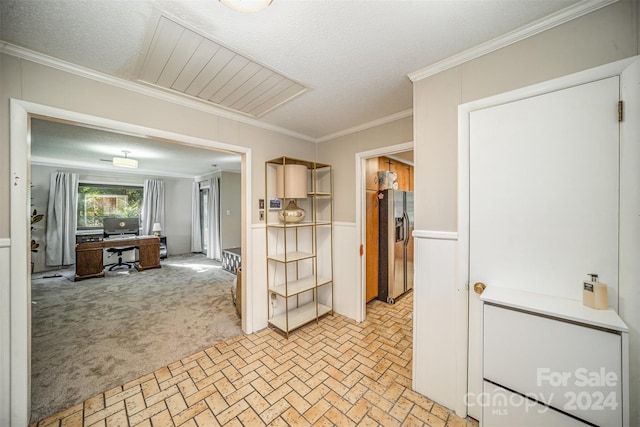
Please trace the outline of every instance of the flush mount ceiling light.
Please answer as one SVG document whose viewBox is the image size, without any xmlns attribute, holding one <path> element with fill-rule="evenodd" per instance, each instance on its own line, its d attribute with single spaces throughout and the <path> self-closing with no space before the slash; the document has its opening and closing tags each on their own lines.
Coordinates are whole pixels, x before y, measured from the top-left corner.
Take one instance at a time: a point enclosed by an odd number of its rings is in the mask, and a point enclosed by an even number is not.
<svg viewBox="0 0 640 427">
<path fill-rule="evenodd" d="M 113 157 L 112 162 L 114 166 L 132 168 L 137 168 L 138 166 L 138 160 L 130 158 L 128 158 L 128 153 L 129 155 L 130 151 L 125 150 L 121 151 L 124 153 L 124 157 Z"/>
<path fill-rule="evenodd" d="M 228 7 L 240 12 L 250 13 L 259 11 L 265 8 L 271 4 L 273 0 L 218 0 L 222 3 Z"/>
</svg>

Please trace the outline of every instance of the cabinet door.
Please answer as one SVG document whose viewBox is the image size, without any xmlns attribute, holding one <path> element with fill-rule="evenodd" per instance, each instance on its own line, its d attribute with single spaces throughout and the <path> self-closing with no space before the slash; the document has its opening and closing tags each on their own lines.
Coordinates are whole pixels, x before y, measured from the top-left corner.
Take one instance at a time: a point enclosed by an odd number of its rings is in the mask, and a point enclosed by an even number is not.
<svg viewBox="0 0 640 427">
<path fill-rule="evenodd" d="M 413 192 L 414 190 L 414 168 L 413 166 L 409 166 L 409 191 Z"/>
<path fill-rule="evenodd" d="M 409 191 L 410 185 L 409 170 L 410 166 L 400 162 L 394 161 L 393 168 L 397 175 L 398 189 L 405 191 Z"/>
<path fill-rule="evenodd" d="M 366 195 L 366 284 L 366 301 L 368 302 L 378 296 L 378 238 L 379 234 L 378 225 L 379 218 L 378 207 L 377 191 L 367 190 Z"/>
<path fill-rule="evenodd" d="M 589 424 L 548 407 L 527 398 L 485 381 L 482 396 L 475 399 L 469 399 L 472 405 L 482 406 L 483 416 L 483 427 L 511 427 L 515 426 L 526 427 L 552 426 L 557 427 L 587 427 Z"/>
<path fill-rule="evenodd" d="M 378 190 L 378 186 L 377 173 L 379 169 L 379 158 L 373 158 L 367 159 L 366 164 L 366 190 Z"/>
<path fill-rule="evenodd" d="M 535 399 L 564 412 L 597 425 L 622 425 L 622 339 L 619 334 L 500 307 L 484 304 L 483 373 L 485 379 L 525 395 L 534 395 Z"/>
</svg>

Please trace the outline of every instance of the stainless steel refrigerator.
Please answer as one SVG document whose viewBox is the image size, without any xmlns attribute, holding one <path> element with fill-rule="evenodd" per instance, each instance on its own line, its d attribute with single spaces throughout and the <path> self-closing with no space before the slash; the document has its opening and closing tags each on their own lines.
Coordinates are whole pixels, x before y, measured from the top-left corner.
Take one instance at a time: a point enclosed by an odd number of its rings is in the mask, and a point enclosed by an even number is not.
<svg viewBox="0 0 640 427">
<path fill-rule="evenodd" d="M 395 299 L 404 293 L 413 288 L 413 240 L 412 235 L 414 227 L 414 201 L 412 192 L 393 190 L 378 191 L 379 211 L 379 266 L 378 299 L 390 303 L 395 303 Z"/>
</svg>

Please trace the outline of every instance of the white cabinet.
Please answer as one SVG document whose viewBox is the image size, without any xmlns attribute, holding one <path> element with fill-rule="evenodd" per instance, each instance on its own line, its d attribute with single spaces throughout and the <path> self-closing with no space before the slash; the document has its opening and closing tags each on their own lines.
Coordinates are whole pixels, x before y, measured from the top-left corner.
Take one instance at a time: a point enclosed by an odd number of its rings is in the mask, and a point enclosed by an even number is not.
<svg viewBox="0 0 640 427">
<path fill-rule="evenodd" d="M 330 165 L 284 157 L 265 162 L 265 196 L 267 200 L 267 207 L 278 206 L 267 210 L 266 238 L 267 260 L 268 323 L 282 332 L 288 337 L 289 332 L 319 318 L 324 315 L 333 313 L 333 245 L 332 224 L 333 220 L 332 197 L 332 171 Z M 304 218 L 298 222 L 284 220 L 289 216 L 279 215 L 292 199 L 306 212 Z M 301 166 L 295 174 L 288 175 L 285 168 L 290 165 Z M 298 188 L 301 181 L 305 181 L 302 191 Z M 296 180 L 296 185 L 292 185 L 291 180 Z"/>
<path fill-rule="evenodd" d="M 483 389 L 486 399 L 483 409 L 483 426 L 516 425 L 580 425 L 584 423 L 601 426 L 622 426 L 628 423 L 628 329 L 613 310 L 595 310 L 582 306 L 582 302 L 518 291 L 488 288 L 483 295 Z"/>
</svg>

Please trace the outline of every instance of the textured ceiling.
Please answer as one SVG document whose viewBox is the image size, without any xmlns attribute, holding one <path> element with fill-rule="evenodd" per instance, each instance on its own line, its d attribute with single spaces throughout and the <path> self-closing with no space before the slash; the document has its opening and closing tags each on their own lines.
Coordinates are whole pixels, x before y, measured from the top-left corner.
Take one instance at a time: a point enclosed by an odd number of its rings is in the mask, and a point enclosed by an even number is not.
<svg viewBox="0 0 640 427">
<path fill-rule="evenodd" d="M 412 107 L 412 87 L 407 74 L 531 23 L 578 2 L 571 0 L 276 0 L 266 10 L 251 14 L 238 13 L 213 0 L 112 0 L 108 1 L 54 0 L 1 0 L 0 5 L 0 38 L 4 41 L 98 71 L 131 81 L 137 81 L 160 17 L 164 15 L 184 24 L 196 32 L 309 88 L 306 92 L 261 116 L 260 120 L 315 139 L 408 110 Z"/>
<path fill-rule="evenodd" d="M 33 118 L 31 122 L 31 158 L 34 163 L 41 164 L 72 167 L 94 172 L 102 171 L 183 177 L 190 177 L 204 175 L 215 170 L 223 170 L 240 172 L 241 162 L 239 155 L 216 151 L 147 138 L 69 124 Z M 114 156 L 123 157 L 123 150 L 129 151 L 128 156 L 139 161 L 137 170 L 113 166 L 111 161 Z"/>
</svg>

